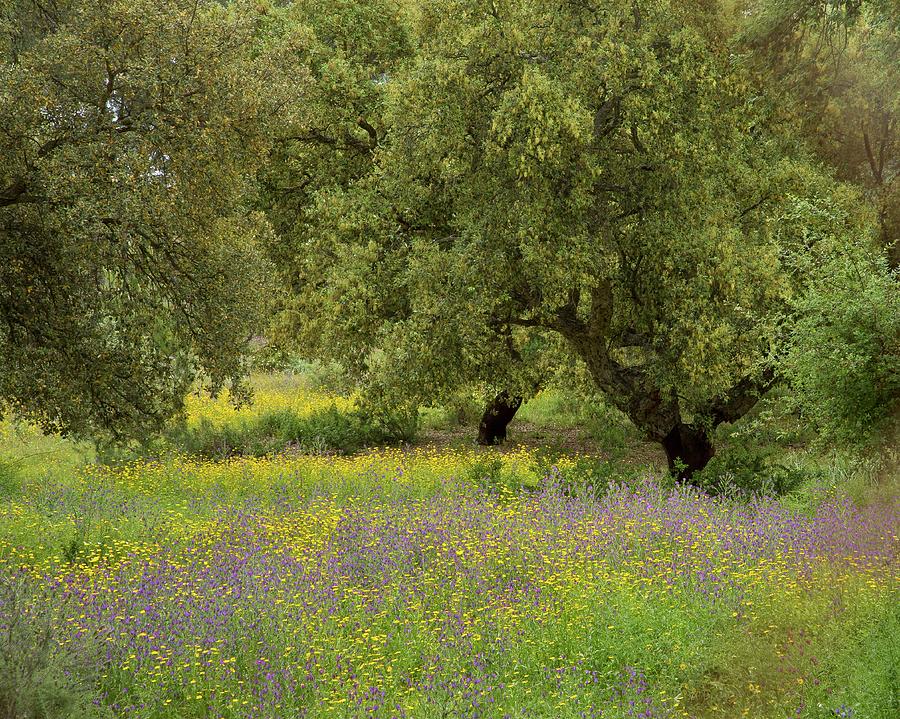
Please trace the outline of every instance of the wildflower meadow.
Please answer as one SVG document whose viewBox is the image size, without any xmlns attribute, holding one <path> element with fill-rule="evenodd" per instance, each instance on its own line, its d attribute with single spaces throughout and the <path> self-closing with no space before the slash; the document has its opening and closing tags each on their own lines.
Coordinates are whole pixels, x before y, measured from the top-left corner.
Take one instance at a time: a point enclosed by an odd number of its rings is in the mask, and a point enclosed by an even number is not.
<svg viewBox="0 0 900 719">
<path fill-rule="evenodd" d="M 0 505 L 0 615 L 7 672 L 19 689 L 7 694 L 20 702 L 58 702 L 59 716 L 266 718 L 270 717 L 892 717 L 897 704 L 898 502 L 888 499 L 859 504 L 837 488 L 821 482 L 792 503 L 767 496 L 714 497 L 646 467 L 623 479 L 576 455 L 546 456 L 529 446 L 498 453 L 466 447 L 387 448 L 348 455 L 288 454 L 215 460 L 177 454 L 112 463 L 87 462 L 58 448 L 17 476 L 9 472 Z M 287 402 L 262 393 L 259 406 L 223 415 L 218 402 L 193 402 L 191 423 L 237 421 Z M 298 414 L 315 412 L 322 400 L 313 394 L 292 404 Z"/>
</svg>

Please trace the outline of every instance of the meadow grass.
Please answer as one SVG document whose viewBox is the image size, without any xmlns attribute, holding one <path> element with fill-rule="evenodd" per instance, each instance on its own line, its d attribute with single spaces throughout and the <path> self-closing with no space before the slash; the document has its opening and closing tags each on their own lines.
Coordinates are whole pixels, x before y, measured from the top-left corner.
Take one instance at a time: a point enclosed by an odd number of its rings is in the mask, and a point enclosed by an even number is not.
<svg viewBox="0 0 900 719">
<path fill-rule="evenodd" d="M 231 717 L 894 717 L 897 712 L 897 492 L 881 491 L 877 501 L 861 501 L 877 475 L 872 466 L 835 461 L 812 483 L 780 500 L 761 496 L 713 497 L 645 471 L 627 471 L 595 457 L 550 455 L 534 448 L 511 450 L 383 448 L 349 456 L 297 454 L 213 459 L 176 453 L 107 465 L 94 463 L 86 449 L 52 438 L 30 437 L 49 454 L 35 454 L 23 429 L 4 437 L 0 498 L 0 653 L 0 703 L 32 708 L 27 716 Z M 267 409 L 228 410 L 217 402 L 191 404 L 191 422 L 238 423 Z M 272 397 L 266 406 L 314 407 L 329 400 L 311 392 L 305 399 Z M 26 679 L 10 656 L 31 656 Z"/>
</svg>

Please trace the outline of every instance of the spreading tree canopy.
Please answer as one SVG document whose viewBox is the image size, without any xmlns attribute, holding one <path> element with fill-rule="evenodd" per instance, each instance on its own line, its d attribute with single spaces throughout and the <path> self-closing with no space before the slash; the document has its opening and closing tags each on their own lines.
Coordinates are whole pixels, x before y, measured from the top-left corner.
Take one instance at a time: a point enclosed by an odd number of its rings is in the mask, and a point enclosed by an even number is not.
<svg viewBox="0 0 900 719">
<path fill-rule="evenodd" d="M 288 74 L 258 41 L 260 15 L 242 6 L 190 0 L 2 0 L 0 10 L 0 407 L 40 422 L 44 429 L 125 438 L 156 428 L 179 407 L 192 380 L 201 373 L 214 389 L 243 375 L 241 358 L 257 319 L 261 265 L 254 238 L 266 229 L 265 221 L 247 210 L 248 182 L 267 151 L 265 124 L 287 106 L 288 96 L 277 78 Z"/>
<path fill-rule="evenodd" d="M 859 200 L 810 168 L 792 142 L 771 132 L 772 108 L 733 53 L 715 3 L 468 0 L 424 3 L 418 18 L 418 53 L 395 69 L 383 89 L 382 130 L 369 170 L 351 181 L 319 191 L 302 238 L 303 261 L 323 269 L 303 287 L 307 304 L 316 306 L 315 325 L 322 350 L 364 367 L 395 395 L 429 400 L 447 386 L 498 372 L 524 348 L 555 341 L 582 360 L 596 385 L 650 438 L 663 444 L 671 462 L 687 477 L 712 457 L 711 429 L 747 413 L 772 378 L 767 363 L 791 294 L 803 283 L 795 253 L 811 250 L 802 224 L 779 222 L 797 206 L 852 206 Z M 851 210 L 840 215 L 830 234 L 854 233 L 862 218 Z"/>
<path fill-rule="evenodd" d="M 390 140 L 389 108 L 393 84 L 420 52 L 418 43 L 423 26 L 418 2 L 344 0 L 327 4 L 301 0 L 270 12 L 282 35 L 305 38 L 294 50 L 296 61 L 308 69 L 309 81 L 302 108 L 277 134 L 271 160 L 261 174 L 265 207 L 275 230 L 267 249 L 290 291 L 283 297 L 282 308 L 273 329 L 273 339 L 296 352 L 314 357 L 336 357 L 366 385 L 368 400 L 375 394 L 401 405 L 404 392 L 383 383 L 384 374 L 369 372 L 370 352 L 394 318 L 408 315 L 413 287 L 406 285 L 403 268 L 387 262 L 372 262 L 356 243 L 345 244 L 321 230 L 323 218 L 353 211 L 336 201 L 345 192 L 356 193 L 355 184 L 375 171 L 376 159 Z M 491 419 L 498 410 L 509 416 L 497 426 L 505 427 L 521 400 L 521 387 L 532 390 L 544 369 L 537 352 L 540 342 L 523 353 L 511 345 L 500 348 L 509 355 L 496 364 L 484 389 L 495 398 L 484 415 Z M 429 383 L 427 402 L 440 401 L 452 382 Z M 435 359 L 442 364 L 453 364 L 453 359 L 445 355 Z M 485 348 L 479 344 L 471 350 L 482 354 Z M 331 301 L 335 292 L 340 292 L 340 302 Z M 485 430 L 484 443 L 493 443 Z"/>
</svg>

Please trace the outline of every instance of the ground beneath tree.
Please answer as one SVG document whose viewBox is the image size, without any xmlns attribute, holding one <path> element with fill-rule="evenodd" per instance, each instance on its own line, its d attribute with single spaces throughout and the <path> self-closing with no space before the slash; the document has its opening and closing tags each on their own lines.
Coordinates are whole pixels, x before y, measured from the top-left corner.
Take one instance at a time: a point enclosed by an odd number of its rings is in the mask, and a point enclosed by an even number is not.
<svg viewBox="0 0 900 719">
<path fill-rule="evenodd" d="M 507 453 L 521 447 L 547 450 L 569 455 L 582 455 L 618 461 L 628 466 L 637 467 L 645 466 L 661 471 L 667 471 L 667 461 L 663 449 L 658 443 L 635 440 L 628 442 L 625 446 L 612 448 L 603 446 L 581 428 L 549 427 L 523 422 L 515 422 L 509 426 L 507 442 L 493 447 L 480 447 L 475 440 L 477 432 L 476 427 L 460 426 L 451 428 L 431 429 L 421 431 L 416 441 L 407 446 L 411 449 L 434 448 L 470 448 L 487 453 Z"/>
</svg>

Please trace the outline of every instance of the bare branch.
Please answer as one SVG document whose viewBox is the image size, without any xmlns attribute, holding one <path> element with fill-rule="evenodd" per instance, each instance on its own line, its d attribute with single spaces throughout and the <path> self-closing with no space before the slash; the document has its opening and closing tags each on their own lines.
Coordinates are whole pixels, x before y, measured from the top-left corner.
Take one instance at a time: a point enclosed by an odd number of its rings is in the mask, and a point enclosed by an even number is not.
<svg viewBox="0 0 900 719">
<path fill-rule="evenodd" d="M 863 135 L 864 145 L 867 157 L 873 177 L 877 185 L 881 185 L 883 180 L 881 170 L 874 156 L 868 132 L 864 130 Z"/>
</svg>

